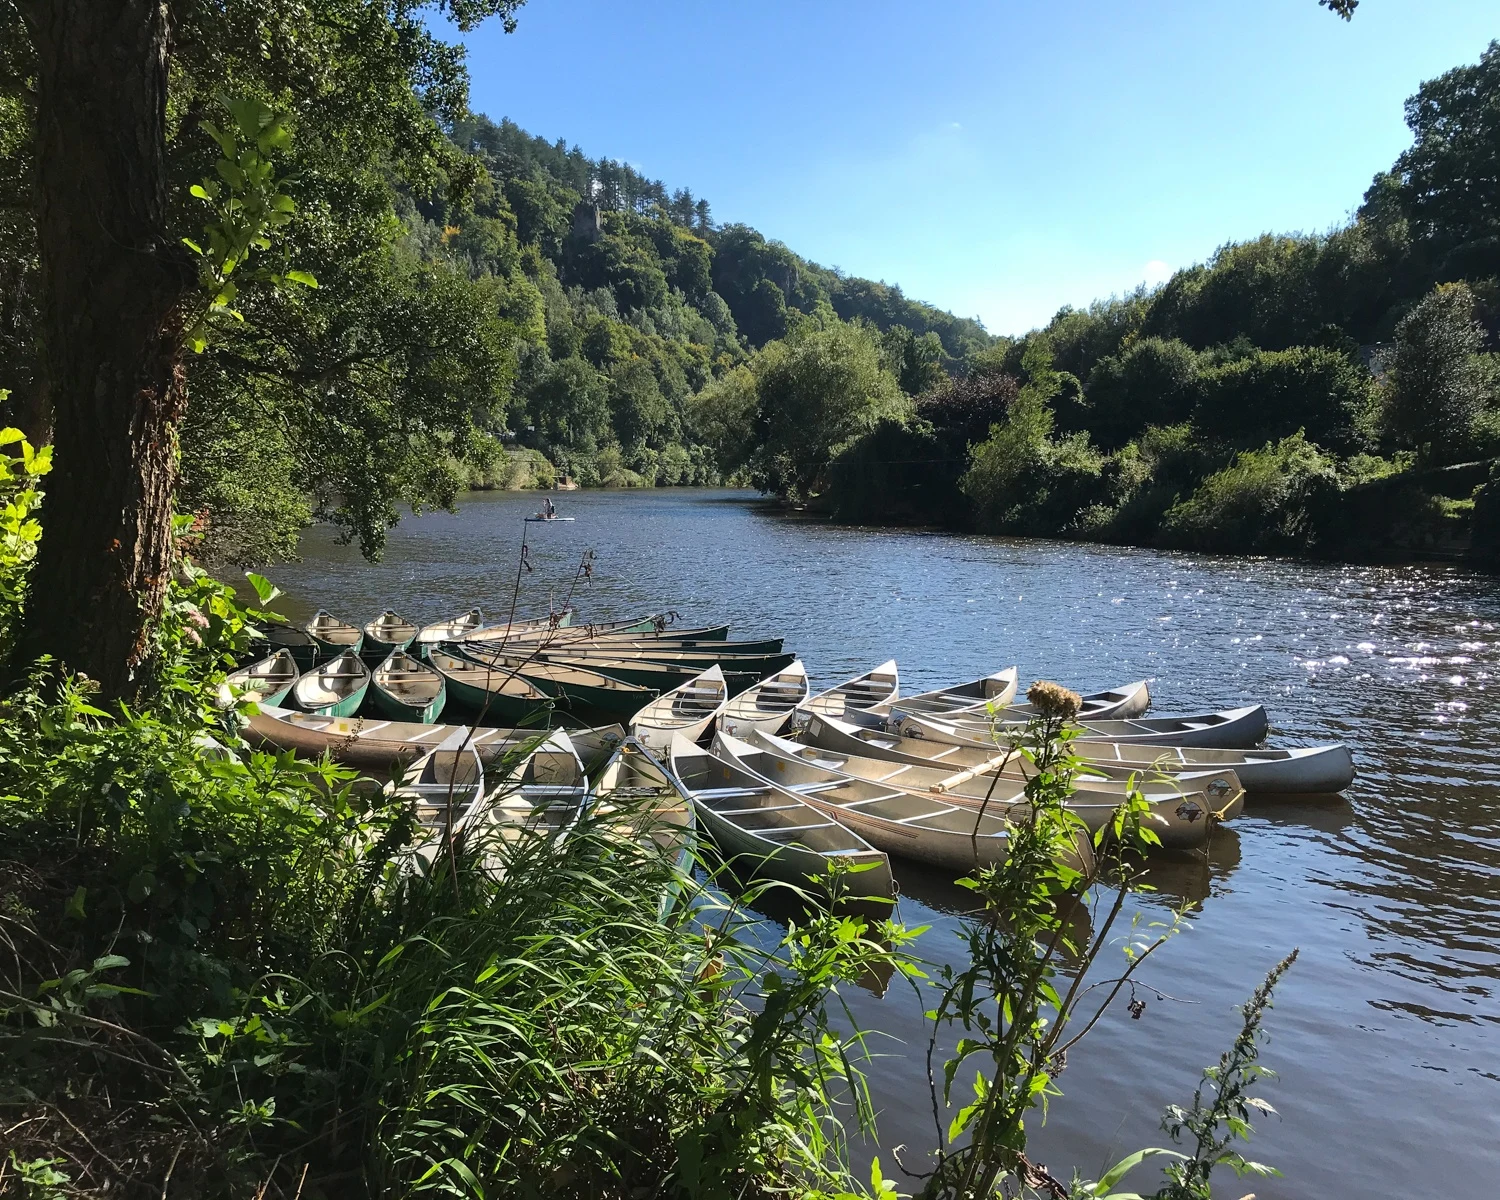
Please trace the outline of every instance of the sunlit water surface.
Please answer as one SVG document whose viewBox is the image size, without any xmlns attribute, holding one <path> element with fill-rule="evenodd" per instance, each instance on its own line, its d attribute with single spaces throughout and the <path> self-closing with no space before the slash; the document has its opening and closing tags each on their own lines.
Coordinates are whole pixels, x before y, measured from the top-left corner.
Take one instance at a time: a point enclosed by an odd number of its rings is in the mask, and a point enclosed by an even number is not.
<svg viewBox="0 0 1500 1200">
<path fill-rule="evenodd" d="M 1278 995 L 1264 1060 L 1281 1077 L 1261 1090 L 1281 1116 L 1262 1118 L 1248 1156 L 1281 1168 L 1283 1179 L 1221 1182 L 1222 1195 L 1291 1198 L 1492 1194 L 1500 1113 L 1500 792 L 1495 748 L 1500 739 L 1500 597 L 1495 579 L 1445 567 L 1363 567 L 1195 557 L 1119 548 L 843 528 L 780 517 L 741 492 L 576 492 L 560 504 L 576 523 L 526 527 L 532 570 L 521 578 L 523 611 L 565 596 L 583 550 L 597 550 L 596 570 L 575 598 L 584 616 L 621 617 L 672 607 L 691 625 L 729 621 L 733 636 L 782 635 L 824 685 L 895 655 L 905 690 L 918 690 L 1017 663 L 1024 681 L 1047 676 L 1088 690 L 1150 676 L 1159 714 L 1264 702 L 1272 715 L 1276 745 L 1343 739 L 1354 745 L 1360 778 L 1344 799 L 1257 802 L 1219 835 L 1207 857 L 1162 863 L 1138 911 L 1151 920 L 1188 901 L 1191 926 L 1159 953 L 1142 978 L 1172 999 L 1149 1001 L 1139 1020 L 1115 1010 L 1072 1055 L 1046 1127 L 1032 1133 L 1033 1156 L 1066 1180 L 1074 1166 L 1091 1176 L 1132 1148 L 1159 1143 L 1162 1107 L 1189 1099 L 1202 1067 L 1214 1061 L 1238 1029 L 1234 1011 L 1281 955 L 1298 946 L 1302 955 Z M 273 570 L 296 616 L 322 605 L 360 622 L 388 605 L 421 620 L 479 604 L 502 616 L 512 597 L 523 521 L 539 502 L 526 494 L 474 494 L 460 512 L 408 520 L 392 531 L 385 561 L 372 567 L 322 527 L 305 537 L 302 562 Z M 924 1000 L 898 984 L 879 996 L 858 990 L 850 1000 L 861 1023 L 886 1033 L 873 1074 L 887 1172 L 896 1144 L 914 1166 L 935 1137 L 926 1086 Z M 933 925 L 920 948 L 933 961 L 955 952 L 960 891 L 898 866 L 905 923 Z M 1154 1186 L 1145 1170 L 1130 1180 L 1148 1193 Z"/>
</svg>

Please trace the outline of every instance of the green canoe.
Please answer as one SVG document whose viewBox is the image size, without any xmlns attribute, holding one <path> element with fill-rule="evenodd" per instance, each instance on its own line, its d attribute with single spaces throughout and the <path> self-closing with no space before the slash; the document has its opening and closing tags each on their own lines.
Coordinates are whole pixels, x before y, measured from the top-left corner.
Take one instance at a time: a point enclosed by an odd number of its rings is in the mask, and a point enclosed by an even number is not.
<svg viewBox="0 0 1500 1200">
<path fill-rule="evenodd" d="M 553 699 L 529 681 L 504 668 L 485 665 L 457 655 L 439 646 L 432 646 L 426 658 L 445 680 L 449 702 L 475 716 L 482 714 L 487 721 L 520 727 L 542 725 L 549 723 L 554 703 Z"/>
<path fill-rule="evenodd" d="M 446 703 L 446 680 L 430 666 L 403 649 L 396 649 L 373 671 L 370 695 L 375 708 L 383 715 L 396 721 L 432 724 L 436 722 Z"/>
<path fill-rule="evenodd" d="M 629 715 L 635 713 L 659 694 L 657 689 L 629 682 L 571 663 L 553 663 L 508 656 L 482 647 L 465 647 L 464 656 L 478 663 L 492 666 L 500 670 L 512 670 L 540 690 L 570 706 L 584 706 L 606 712 Z"/>
<path fill-rule="evenodd" d="M 358 711 L 368 691 L 371 680 L 371 673 L 355 651 L 347 650 L 336 657 L 304 674 L 292 688 L 292 697 L 296 704 L 305 711 L 329 716 L 350 717 Z"/>
<path fill-rule="evenodd" d="M 390 610 L 386 610 L 364 626 L 364 651 L 377 654 L 406 649 L 417 635 L 419 630 L 418 626 Z"/>
<path fill-rule="evenodd" d="M 660 692 L 671 691 L 701 674 L 703 669 L 642 659 L 613 659 L 589 656 L 574 658 L 565 653 L 548 652 L 543 656 L 547 662 L 578 667 Z M 760 680 L 761 673 L 732 668 L 723 671 L 730 695 L 736 695 Z"/>
<path fill-rule="evenodd" d="M 339 655 L 346 651 L 360 652 L 365 635 L 360 628 L 342 620 L 325 610 L 319 610 L 303 627 L 325 655 Z"/>
<path fill-rule="evenodd" d="M 301 673 L 292 651 L 288 649 L 281 649 L 269 656 L 227 675 L 227 682 L 243 691 L 246 699 L 253 699 L 257 704 L 280 706 L 297 681 Z"/>
</svg>

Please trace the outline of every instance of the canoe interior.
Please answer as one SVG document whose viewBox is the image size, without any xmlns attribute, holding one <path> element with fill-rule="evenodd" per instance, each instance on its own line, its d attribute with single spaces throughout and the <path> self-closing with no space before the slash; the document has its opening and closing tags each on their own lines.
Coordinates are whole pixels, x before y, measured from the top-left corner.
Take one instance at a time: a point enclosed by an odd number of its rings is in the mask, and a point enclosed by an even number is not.
<svg viewBox="0 0 1500 1200">
<path fill-rule="evenodd" d="M 310 710 L 324 709 L 352 701 L 363 694 L 370 684 L 370 671 L 354 652 L 346 652 L 301 677 L 292 691 L 299 704 Z"/>
<path fill-rule="evenodd" d="M 405 648 L 414 640 L 420 630 L 418 626 L 390 610 L 386 610 L 380 616 L 364 625 L 364 631 L 367 639 L 378 647 Z"/>
</svg>

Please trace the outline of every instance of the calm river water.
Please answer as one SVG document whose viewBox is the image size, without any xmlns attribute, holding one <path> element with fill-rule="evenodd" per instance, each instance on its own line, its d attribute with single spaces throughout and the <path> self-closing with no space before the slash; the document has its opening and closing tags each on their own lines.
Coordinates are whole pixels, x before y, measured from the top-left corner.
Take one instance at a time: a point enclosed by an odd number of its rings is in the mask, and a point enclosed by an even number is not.
<svg viewBox="0 0 1500 1200">
<path fill-rule="evenodd" d="M 1163 1143 L 1157 1125 L 1164 1105 L 1189 1100 L 1202 1067 L 1216 1060 L 1239 1026 L 1233 1009 L 1291 947 L 1302 954 L 1278 995 L 1263 1061 L 1281 1076 L 1261 1090 L 1282 1115 L 1263 1118 L 1248 1156 L 1281 1168 L 1284 1179 L 1220 1181 L 1221 1195 L 1270 1198 L 1493 1195 L 1500 1110 L 1500 580 L 1442 567 L 1358 567 L 1196 557 L 1117 548 L 841 528 L 768 513 L 749 493 L 665 490 L 561 496 L 575 523 L 526 527 L 534 571 L 523 578 L 522 609 L 545 609 L 549 590 L 562 598 L 585 548 L 598 551 L 593 580 L 576 597 L 581 614 L 605 618 L 675 608 L 690 626 L 728 620 L 734 637 L 781 634 L 825 686 L 894 655 L 906 690 L 918 690 L 1017 663 L 1024 683 L 1045 676 L 1088 690 L 1150 676 L 1158 714 L 1264 702 L 1280 745 L 1342 738 L 1354 746 L 1360 778 L 1344 799 L 1257 802 L 1219 835 L 1206 859 L 1167 862 L 1153 872 L 1158 892 L 1140 905 L 1148 919 L 1188 902 L 1192 927 L 1159 952 L 1145 978 L 1174 999 L 1150 1002 L 1139 1021 L 1118 1009 L 1074 1052 L 1046 1127 L 1033 1133 L 1034 1157 L 1065 1179 L 1074 1166 L 1091 1175 L 1133 1148 Z M 303 562 L 274 569 L 296 615 L 321 605 L 361 622 L 388 605 L 427 620 L 479 603 L 496 615 L 508 607 L 525 516 L 539 505 L 534 494 L 469 495 L 462 512 L 409 519 L 392 531 L 386 561 L 372 568 L 322 528 L 307 533 Z M 932 1143 L 920 1001 L 900 985 L 880 997 L 857 991 L 852 1003 L 861 1023 L 889 1034 L 873 1076 L 888 1174 L 891 1147 L 905 1142 L 910 1164 Z M 933 961 L 955 952 L 956 890 L 901 868 L 903 921 L 934 926 L 919 946 Z M 1130 1182 L 1154 1189 L 1146 1169 Z"/>
</svg>

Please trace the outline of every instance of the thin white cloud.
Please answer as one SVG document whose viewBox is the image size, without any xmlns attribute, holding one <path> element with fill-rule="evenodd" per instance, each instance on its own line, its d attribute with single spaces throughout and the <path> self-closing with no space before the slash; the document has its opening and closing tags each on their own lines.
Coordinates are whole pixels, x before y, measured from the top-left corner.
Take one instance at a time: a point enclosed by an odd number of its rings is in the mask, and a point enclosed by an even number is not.
<svg viewBox="0 0 1500 1200">
<path fill-rule="evenodd" d="M 1144 267 L 1144 280 L 1148 286 L 1156 286 L 1169 280 L 1174 272 L 1172 266 L 1161 260 L 1155 259 L 1146 263 Z"/>
</svg>

